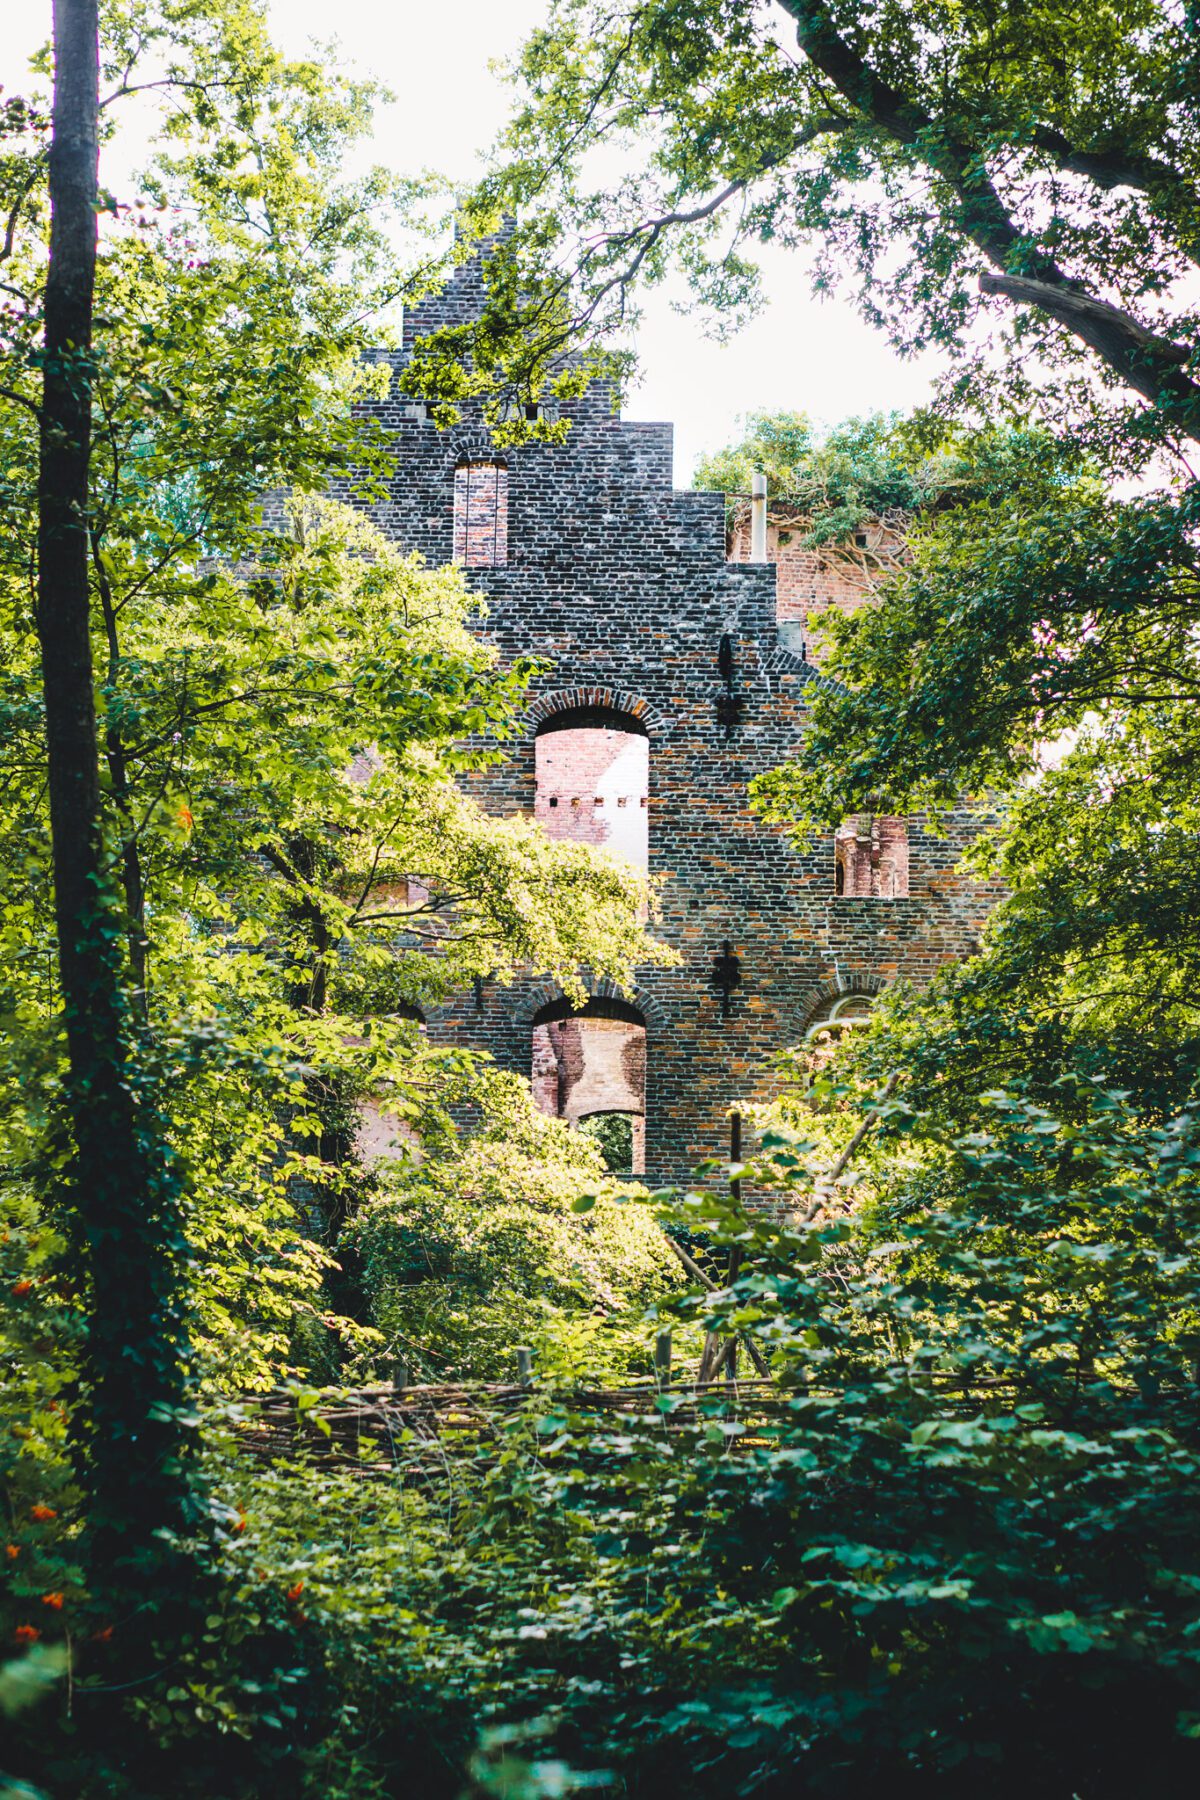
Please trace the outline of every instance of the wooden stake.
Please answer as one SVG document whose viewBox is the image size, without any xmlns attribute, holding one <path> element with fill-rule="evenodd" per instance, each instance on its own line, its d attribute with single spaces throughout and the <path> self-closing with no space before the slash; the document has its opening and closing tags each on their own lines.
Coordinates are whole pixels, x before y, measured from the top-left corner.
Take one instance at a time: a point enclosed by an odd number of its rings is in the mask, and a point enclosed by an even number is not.
<svg viewBox="0 0 1200 1800">
<path fill-rule="evenodd" d="M 672 1335 L 670 1329 L 658 1333 L 655 1339 L 654 1360 L 656 1379 L 661 1390 L 666 1391 L 671 1385 Z"/>
</svg>

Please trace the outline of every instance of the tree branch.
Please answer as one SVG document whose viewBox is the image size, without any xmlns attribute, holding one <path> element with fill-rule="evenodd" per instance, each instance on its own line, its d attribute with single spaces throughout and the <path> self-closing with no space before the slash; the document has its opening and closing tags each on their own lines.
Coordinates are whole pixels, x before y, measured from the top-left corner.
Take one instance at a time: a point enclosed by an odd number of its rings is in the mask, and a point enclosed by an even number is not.
<svg viewBox="0 0 1200 1800">
<path fill-rule="evenodd" d="M 1066 172 L 1082 175 L 1106 192 L 1123 186 L 1144 193 L 1153 202 L 1160 196 L 1170 196 L 1195 220 L 1200 219 L 1200 197 L 1173 166 L 1154 157 L 1113 146 L 1108 151 L 1077 149 L 1064 134 L 1053 127 L 1039 126 L 1030 131 L 1028 140 L 1033 147 L 1052 157 L 1059 168 Z M 1195 230 L 1181 231 L 1170 216 L 1156 207 L 1155 212 L 1161 224 L 1178 237 L 1192 261 L 1200 260 L 1200 234 Z"/>
<path fill-rule="evenodd" d="M 1181 372 L 1179 349 L 1156 338 L 1124 313 L 1090 297 L 1029 235 L 1018 230 L 988 173 L 979 147 L 962 140 L 915 101 L 881 78 L 835 28 L 822 0 L 779 0 L 796 22 L 799 46 L 806 56 L 865 117 L 892 139 L 914 153 L 952 191 L 958 203 L 958 227 L 1006 279 L 1025 283 L 1020 303 L 1035 305 L 1086 343 L 1122 381 L 1155 407 L 1167 406 L 1187 436 L 1200 440 L 1200 387 Z"/>
</svg>

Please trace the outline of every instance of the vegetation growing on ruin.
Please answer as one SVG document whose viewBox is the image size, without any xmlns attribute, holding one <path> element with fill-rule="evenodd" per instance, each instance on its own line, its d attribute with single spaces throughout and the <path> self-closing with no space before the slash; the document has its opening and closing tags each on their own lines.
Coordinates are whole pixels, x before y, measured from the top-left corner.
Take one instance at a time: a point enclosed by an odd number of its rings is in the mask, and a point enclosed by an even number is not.
<svg viewBox="0 0 1200 1800">
<path fill-rule="evenodd" d="M 10 1791 L 52 1797 L 634 1795 L 1109 1795 L 1192 1790 L 1200 1732 L 1197 1125 L 1196 322 L 1185 280 L 1197 257 L 1196 16 L 1192 6 L 939 5 L 561 0 L 527 49 L 507 165 L 464 209 L 482 226 L 518 202 L 470 382 L 539 393 L 564 342 L 600 349 L 676 250 L 705 302 L 730 318 L 752 299 L 755 239 L 817 243 L 819 283 L 843 284 L 900 349 L 948 345 L 957 370 L 926 419 L 812 436 L 775 418 L 713 468 L 723 486 L 760 453 L 832 497 L 835 527 L 953 443 L 970 447 L 973 486 L 923 523 L 881 604 L 838 622 L 806 742 L 755 796 L 764 814 L 802 834 L 877 805 L 935 809 L 966 789 L 999 816 L 976 857 L 1009 887 L 977 958 L 919 994 L 895 992 L 832 1066 L 801 1057 L 741 1179 L 788 1202 L 788 1224 L 744 1209 L 723 1167 L 670 1196 L 609 1179 L 602 1154 L 463 1057 L 429 1049 L 417 1014 L 451 988 L 532 965 L 571 989 L 583 964 L 621 983 L 652 950 L 639 882 L 583 851 L 483 817 L 453 784 L 513 726 L 523 685 L 478 649 L 459 577 L 401 556 L 321 495 L 333 477 L 377 480 L 380 450 L 355 414 L 374 309 L 406 285 L 377 221 L 413 191 L 375 172 L 346 187 L 341 158 L 370 122 L 370 92 L 273 52 L 255 0 L 114 0 L 102 16 L 106 81 L 149 61 L 175 83 L 170 139 L 144 190 L 169 210 L 114 210 L 89 287 L 97 198 L 42 97 L 2 97 L 0 387 L 2 716 L 0 1492 L 4 1506 L 0 1687 Z M 346 1453 L 317 1384 L 436 1368 L 457 1380 L 499 1373 L 517 1332 L 542 1353 L 541 1382 L 482 1413 L 463 1391 L 434 1442 L 374 1411 Z M 771 1374 L 757 1391 L 596 1396 L 576 1376 L 643 1376 L 665 1321 L 692 1348 L 709 1331 L 753 1345 Z M 350 1141 L 364 1096 L 412 1130 L 420 1152 L 372 1177 Z M 86 102 L 90 0 L 63 0 L 58 90 Z M 290 1455 L 265 1454 L 255 1393 L 271 1387 L 298 1439 Z M 607 135 L 635 142 L 637 179 L 589 190 Z M 47 305 L 47 147 L 57 221 L 73 220 Z M 435 352 L 434 383 L 472 341 Z"/>
<path fill-rule="evenodd" d="M 769 500 L 793 507 L 809 524 L 804 541 L 816 544 L 845 539 L 869 521 L 890 516 L 906 522 L 952 487 L 964 471 L 960 458 L 948 452 L 930 455 L 904 436 L 900 417 L 876 414 L 820 431 L 804 414 L 756 412 L 746 416 L 744 434 L 738 442 L 698 460 L 692 486 L 745 500 L 755 473 L 766 475 Z"/>
</svg>

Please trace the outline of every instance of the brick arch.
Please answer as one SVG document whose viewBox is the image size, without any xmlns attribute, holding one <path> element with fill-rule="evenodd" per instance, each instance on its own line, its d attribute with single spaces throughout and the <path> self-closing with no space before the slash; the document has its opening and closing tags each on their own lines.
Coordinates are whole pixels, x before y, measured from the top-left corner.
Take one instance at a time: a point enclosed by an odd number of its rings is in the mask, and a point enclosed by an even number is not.
<svg viewBox="0 0 1200 1800">
<path fill-rule="evenodd" d="M 665 728 L 667 722 L 664 716 L 644 698 L 631 691 L 612 687 L 579 685 L 538 695 L 531 703 L 525 715 L 525 724 L 530 736 L 535 735 L 539 727 L 556 714 L 584 709 L 602 709 L 635 718 L 651 736 Z"/>
<path fill-rule="evenodd" d="M 585 975 L 583 979 L 590 999 L 613 999 L 632 1006 L 642 1015 L 648 1035 L 668 1033 L 671 1027 L 669 1018 L 659 1001 L 638 984 L 629 995 L 609 978 L 595 979 Z M 509 1015 L 513 1025 L 523 1031 L 532 1031 L 534 1018 L 544 1009 L 558 1005 L 565 999 L 563 989 L 556 983 L 546 980 L 523 987 L 517 1004 Z"/>
<path fill-rule="evenodd" d="M 456 468 L 464 463 L 495 462 L 510 467 L 508 457 L 494 445 L 490 433 L 481 428 L 468 428 L 457 431 L 446 447 L 442 468 L 446 478 L 452 478 Z"/>
<path fill-rule="evenodd" d="M 809 988 L 801 1001 L 789 1014 L 786 1020 L 787 1042 L 791 1044 L 800 1041 L 820 1008 L 827 1003 L 849 994 L 879 995 L 892 985 L 888 979 L 865 970 L 858 970 L 846 975 L 838 974 Z"/>
</svg>

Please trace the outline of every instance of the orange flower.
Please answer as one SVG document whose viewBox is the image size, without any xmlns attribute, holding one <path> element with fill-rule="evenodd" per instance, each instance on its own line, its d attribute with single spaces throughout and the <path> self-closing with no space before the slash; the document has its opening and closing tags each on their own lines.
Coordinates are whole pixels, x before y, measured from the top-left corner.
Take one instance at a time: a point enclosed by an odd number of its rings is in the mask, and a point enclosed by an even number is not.
<svg viewBox="0 0 1200 1800">
<path fill-rule="evenodd" d="M 11 1543 L 7 1543 L 5 1551 L 6 1557 L 10 1560 L 15 1560 L 19 1557 L 20 1551 L 19 1546 Z"/>
<path fill-rule="evenodd" d="M 33 1290 L 33 1282 L 28 1279 L 22 1279 L 12 1285 L 11 1290 L 12 1294 L 17 1297 L 23 1297 Z"/>
<path fill-rule="evenodd" d="M 287 1591 L 286 1598 L 289 1604 L 294 1603 L 298 1600 L 304 1589 L 304 1581 L 299 1581 Z"/>
<path fill-rule="evenodd" d="M 19 1643 L 31 1643 L 39 1639 L 41 1634 L 38 1629 L 28 1624 L 20 1624 L 14 1630 L 14 1639 Z"/>
<path fill-rule="evenodd" d="M 31 1507 L 31 1517 L 38 1522 L 44 1522 L 55 1519 L 57 1515 L 56 1509 L 40 1503 Z"/>
<path fill-rule="evenodd" d="M 44 1594 L 41 1598 L 43 1604 L 57 1611 L 61 1610 L 64 1604 L 64 1596 L 61 1592 L 55 1591 Z"/>
<path fill-rule="evenodd" d="M 100 1643 L 106 1643 L 110 1641 L 113 1635 L 113 1627 L 110 1625 L 97 1630 L 91 1634 L 91 1640 Z"/>
</svg>

